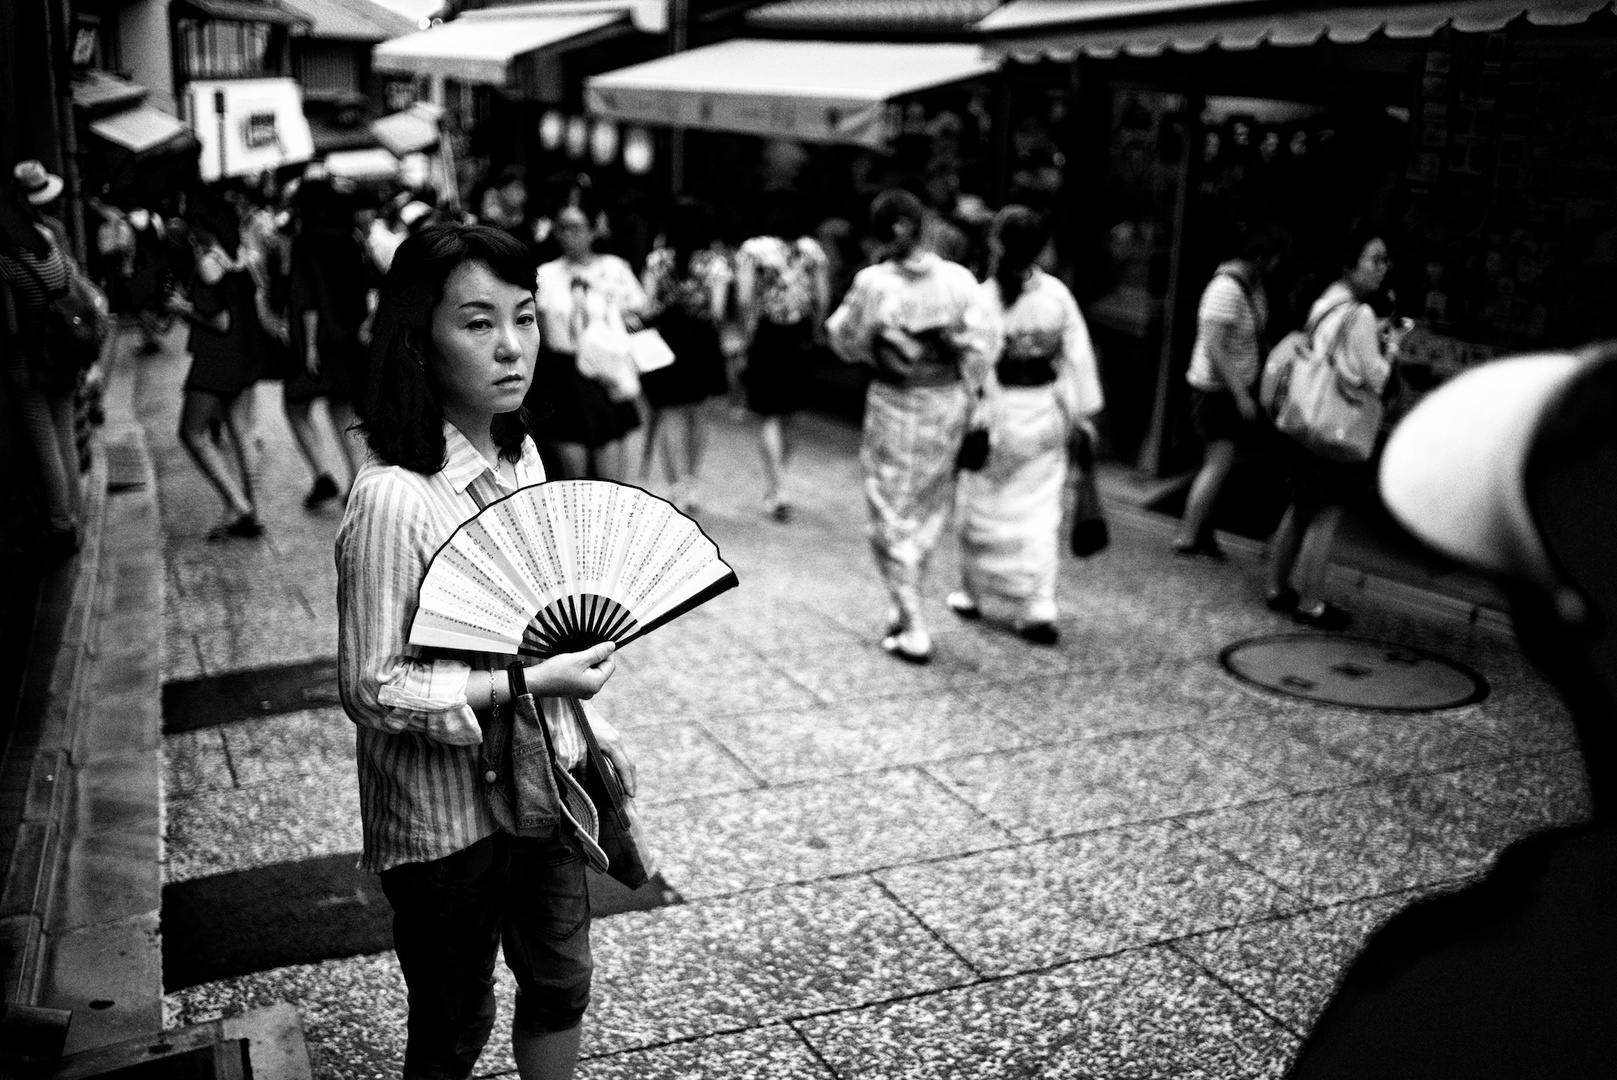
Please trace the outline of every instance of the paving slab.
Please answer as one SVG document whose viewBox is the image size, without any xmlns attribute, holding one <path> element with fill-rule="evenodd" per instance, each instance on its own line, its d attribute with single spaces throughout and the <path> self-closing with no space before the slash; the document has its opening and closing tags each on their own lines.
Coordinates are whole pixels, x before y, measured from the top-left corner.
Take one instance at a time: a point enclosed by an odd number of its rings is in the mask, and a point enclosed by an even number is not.
<svg viewBox="0 0 1617 1080">
<path fill-rule="evenodd" d="M 1001 1080 L 1012 1077 L 1128 1080 L 1165 1077 L 1218 1079 L 1281 1077 L 1298 1043 L 1293 1036 L 1188 961 L 1162 946 L 894 1003 L 800 1021 L 795 1025 L 819 1054 L 843 1077 L 903 1077 L 907 1080 Z"/>
<path fill-rule="evenodd" d="M 1022 841 L 1143 821 L 1269 798 L 1286 792 L 1278 781 L 1209 751 L 1181 730 L 1121 735 L 1069 744 L 980 756 L 925 766 L 942 784 Z"/>
<path fill-rule="evenodd" d="M 692 1080 L 699 1077 L 722 1077 L 728 1080 L 833 1080 L 837 1076 L 815 1054 L 796 1031 L 785 1023 L 583 1060 L 575 1073 L 578 1080 Z"/>
<path fill-rule="evenodd" d="M 303 776 L 223 791 L 206 792 L 173 801 L 169 806 L 164 881 L 173 882 L 281 861 L 294 861 L 315 856 L 361 851 L 362 844 L 357 779 L 349 772 L 345 781 L 332 776 Z"/>
<path fill-rule="evenodd" d="M 1175 823 L 1114 829 L 880 871 L 874 874 L 923 923 L 985 974 L 1007 974 L 1049 967 L 1216 928 L 1267 918 L 1299 907 L 1299 900 L 1258 872 L 1205 843 Z"/>
<path fill-rule="evenodd" d="M 1392 896 L 1352 902 L 1186 937 L 1173 943 L 1174 948 L 1212 973 L 1294 1033 L 1305 1037 L 1334 991 L 1344 971 L 1374 930 L 1419 894 L 1403 893 Z"/>
<path fill-rule="evenodd" d="M 666 879 L 688 899 L 858 872 L 920 859 L 1005 845 L 1011 837 L 918 770 L 901 770 L 696 799 L 645 808 L 645 827 Z"/>
<path fill-rule="evenodd" d="M 772 784 L 847 775 L 1022 746 L 1028 740 L 1019 730 L 958 690 L 948 690 L 803 708 L 760 711 L 706 718 L 703 723 L 729 751 Z"/>
<path fill-rule="evenodd" d="M 1465 794 L 1451 778 L 1440 774 L 1391 780 L 1353 788 L 1270 801 L 1189 818 L 1186 827 L 1317 905 L 1329 904 L 1462 878 L 1483 870 L 1502 847 L 1526 830 L 1505 820 L 1509 813 Z"/>
</svg>

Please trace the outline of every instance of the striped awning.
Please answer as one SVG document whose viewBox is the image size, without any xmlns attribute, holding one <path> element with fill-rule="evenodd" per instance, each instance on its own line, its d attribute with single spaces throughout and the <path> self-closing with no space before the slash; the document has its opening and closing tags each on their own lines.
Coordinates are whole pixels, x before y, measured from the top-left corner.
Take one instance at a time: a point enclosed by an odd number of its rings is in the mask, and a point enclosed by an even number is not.
<svg viewBox="0 0 1617 1080">
<path fill-rule="evenodd" d="M 1195 53 L 1215 47 L 1239 51 L 1264 45 L 1305 46 L 1328 40 L 1340 44 L 1359 44 L 1378 34 L 1395 39 L 1424 39 L 1449 26 L 1460 32 L 1492 32 L 1521 17 L 1539 26 L 1577 25 L 1612 6 L 1610 0 L 1423 0 L 1419 2 L 1358 5 L 1340 2 L 1276 5 L 1265 0 L 1013 0 L 977 24 L 989 52 L 1027 62 L 1045 58 L 1066 61 L 1080 54 L 1098 57 L 1155 56 L 1168 52 Z"/>
</svg>

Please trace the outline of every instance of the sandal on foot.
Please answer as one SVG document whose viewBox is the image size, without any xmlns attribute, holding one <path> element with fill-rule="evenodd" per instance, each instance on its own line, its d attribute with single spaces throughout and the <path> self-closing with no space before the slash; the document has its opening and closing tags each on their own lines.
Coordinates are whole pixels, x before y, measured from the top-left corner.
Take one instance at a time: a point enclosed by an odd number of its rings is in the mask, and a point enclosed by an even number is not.
<svg viewBox="0 0 1617 1080">
<path fill-rule="evenodd" d="M 1316 609 L 1311 610 L 1297 609 L 1291 616 L 1294 622 L 1325 631 L 1336 631 L 1344 629 L 1351 621 L 1351 615 L 1343 609 L 1325 601 Z"/>
<path fill-rule="evenodd" d="M 946 606 L 956 615 L 965 620 L 976 620 L 981 618 L 982 613 L 978 604 L 967 594 L 962 590 L 949 593 L 945 599 Z"/>
<path fill-rule="evenodd" d="M 903 640 L 907 632 L 890 635 L 882 640 L 881 647 L 890 654 L 908 663 L 919 665 L 929 664 L 932 655 L 929 640 L 926 648 L 918 650 L 905 645 Z"/>
<path fill-rule="evenodd" d="M 1288 587 L 1275 591 L 1271 591 L 1266 595 L 1265 602 L 1267 608 L 1272 611 L 1282 613 L 1295 611 L 1300 600 L 1299 594 L 1293 589 Z"/>
<path fill-rule="evenodd" d="M 1227 555 L 1218 543 L 1212 538 L 1204 538 L 1192 542 L 1176 541 L 1173 545 L 1173 552 L 1180 556 L 1194 558 L 1204 558 L 1217 562 L 1222 562 L 1227 559 Z"/>
</svg>

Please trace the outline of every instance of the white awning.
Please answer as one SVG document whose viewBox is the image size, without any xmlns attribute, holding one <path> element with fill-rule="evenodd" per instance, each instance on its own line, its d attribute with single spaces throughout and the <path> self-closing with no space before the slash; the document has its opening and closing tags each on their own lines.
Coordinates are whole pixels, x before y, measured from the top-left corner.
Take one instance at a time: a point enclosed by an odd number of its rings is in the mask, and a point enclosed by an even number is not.
<svg viewBox="0 0 1617 1080">
<path fill-rule="evenodd" d="M 386 149 L 375 147 L 366 149 L 335 152 L 325 156 L 324 165 L 328 176 L 362 182 L 372 182 L 395 179 L 399 171 L 399 160 Z"/>
<path fill-rule="evenodd" d="M 452 21 L 379 44 L 371 51 L 375 71 L 414 75 L 437 75 L 465 82 L 501 86 L 508 84 L 511 64 L 517 57 L 561 44 L 620 22 L 627 26 L 627 14 L 624 10 L 561 15 L 523 15 L 519 17 L 495 17 L 510 9 L 497 8 L 468 13 Z"/>
<path fill-rule="evenodd" d="M 1610 0 L 1427 0 L 1366 6 L 1272 7 L 1263 0 L 1013 0 L 977 24 L 989 53 L 1031 62 L 1044 58 L 1067 61 L 1081 53 L 1095 57 L 1154 56 L 1167 52 L 1199 52 L 1215 46 L 1231 50 L 1251 49 L 1261 45 L 1304 46 L 1327 40 L 1340 44 L 1362 43 L 1378 33 L 1394 39 L 1424 39 L 1449 26 L 1463 33 L 1495 31 L 1519 17 L 1541 26 L 1576 25 L 1611 6 Z"/>
<path fill-rule="evenodd" d="M 406 109 L 377 119 L 369 125 L 370 132 L 388 151 L 400 157 L 409 154 L 428 150 L 437 144 L 440 138 L 440 121 L 444 111 L 441 107 L 425 102 L 419 102 Z"/>
<path fill-rule="evenodd" d="M 888 135 L 884 104 L 895 97 L 991 73 L 998 66 L 976 46 L 967 44 L 732 40 L 586 79 L 586 105 L 590 112 L 617 120 L 821 142 L 878 146 Z"/>
<path fill-rule="evenodd" d="M 90 122 L 89 130 L 99 137 L 138 154 L 162 145 L 185 132 L 187 127 L 178 119 L 151 106 L 141 105 L 134 108 Z"/>
</svg>

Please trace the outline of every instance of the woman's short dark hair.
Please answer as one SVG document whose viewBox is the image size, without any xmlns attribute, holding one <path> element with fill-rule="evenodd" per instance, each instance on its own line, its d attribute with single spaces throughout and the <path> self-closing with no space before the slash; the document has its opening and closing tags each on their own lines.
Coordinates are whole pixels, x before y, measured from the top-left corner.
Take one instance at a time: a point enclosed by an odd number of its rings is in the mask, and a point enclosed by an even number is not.
<svg viewBox="0 0 1617 1080">
<path fill-rule="evenodd" d="M 402 241 L 380 286 L 367 378 L 358 398 L 360 425 L 372 450 L 384 461 L 428 476 L 445 466 L 444 413 L 426 361 L 432 345 L 432 320 L 451 272 L 465 263 L 483 263 L 501 280 L 532 292 L 536 283 L 536 264 L 527 246 L 504 232 L 487 226 L 443 223 L 429 225 Z M 518 461 L 529 420 L 526 408 L 495 416 L 491 430 L 501 458 Z"/>
<path fill-rule="evenodd" d="M 1344 237 L 1338 250 L 1338 262 L 1341 269 L 1352 270 L 1357 264 L 1365 249 L 1373 239 L 1381 239 L 1391 252 L 1393 241 L 1386 229 L 1374 223 L 1360 223 L 1351 227 Z"/>
<path fill-rule="evenodd" d="M 1051 232 L 1043 216 L 1025 206 L 1012 204 L 1002 208 L 994 219 L 993 231 L 999 242 L 1001 252 L 995 271 L 995 278 L 999 286 L 1002 305 L 1008 309 L 1021 295 L 1027 270 L 1032 267 L 1050 240 Z"/>
<path fill-rule="evenodd" d="M 910 221 L 918 232 L 925 220 L 926 210 L 920 199 L 913 193 L 900 188 L 892 188 L 879 193 L 872 202 L 869 214 L 871 231 L 878 240 L 885 243 L 893 238 L 896 224 L 902 220 Z"/>
</svg>

